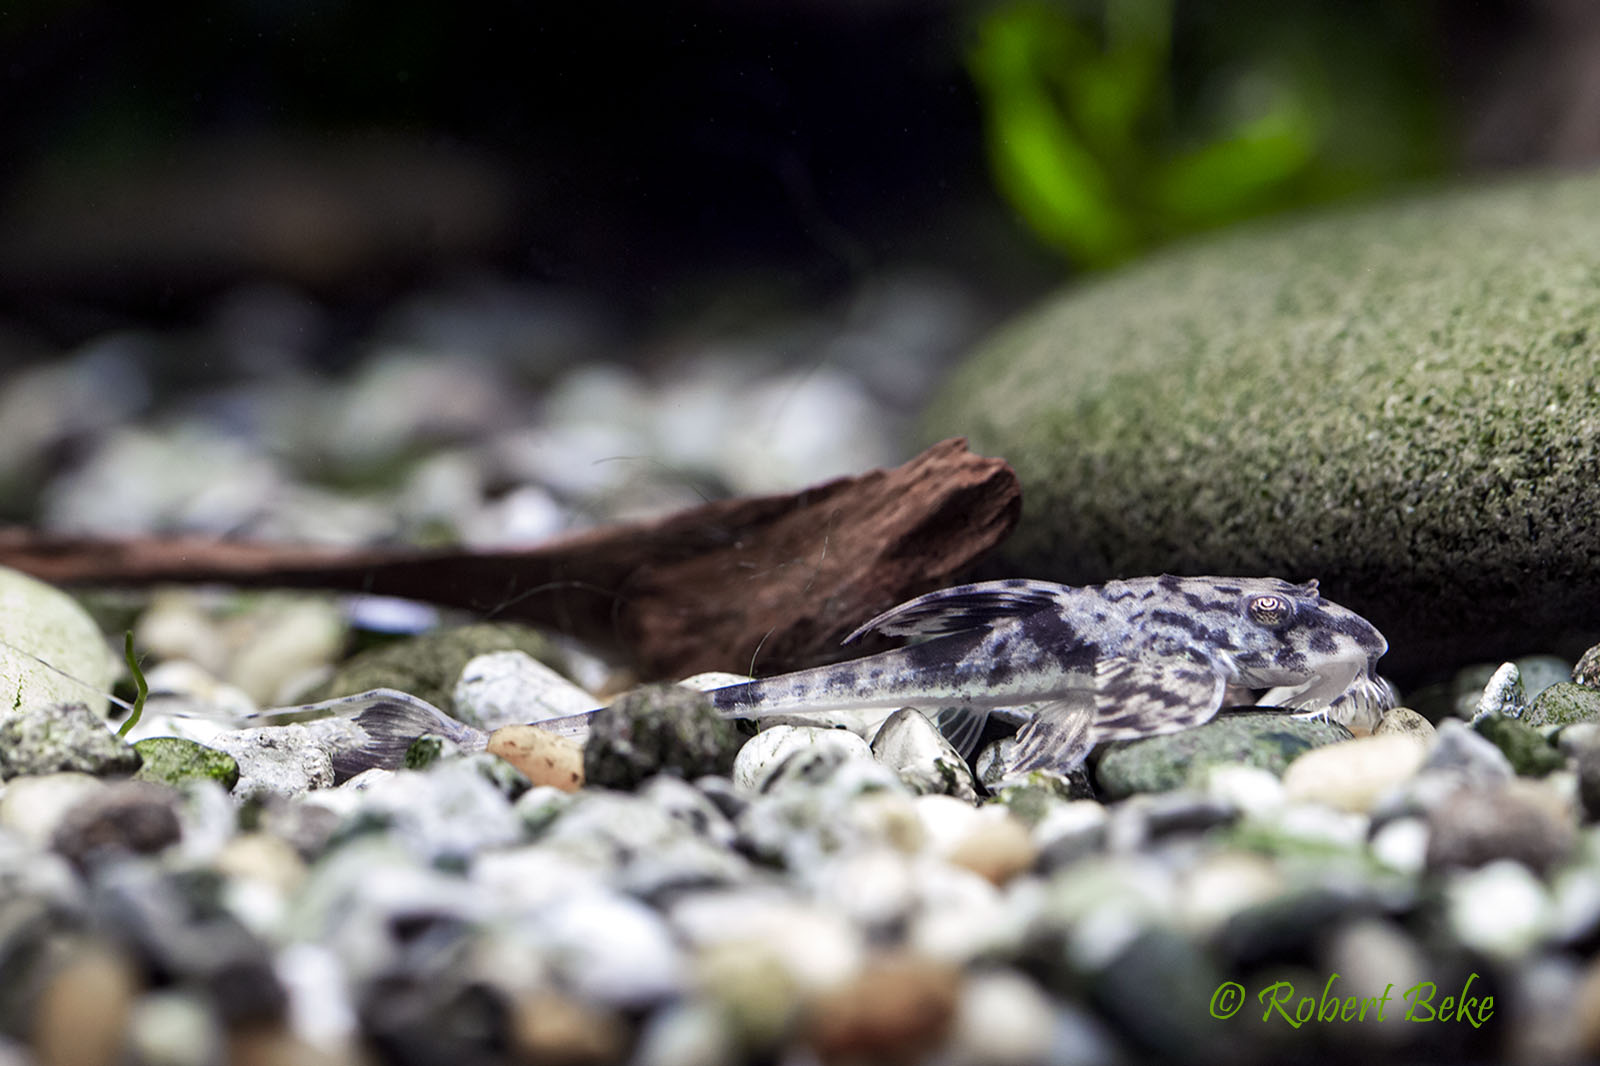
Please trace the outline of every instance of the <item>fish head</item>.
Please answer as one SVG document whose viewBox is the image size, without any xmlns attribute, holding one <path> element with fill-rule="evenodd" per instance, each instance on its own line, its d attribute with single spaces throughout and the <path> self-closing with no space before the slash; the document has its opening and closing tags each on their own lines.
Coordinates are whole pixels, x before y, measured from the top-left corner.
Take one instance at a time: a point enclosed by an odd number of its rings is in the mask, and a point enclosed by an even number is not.
<svg viewBox="0 0 1600 1066">
<path fill-rule="evenodd" d="M 1220 657 L 1231 670 L 1230 684 L 1244 689 L 1269 690 L 1256 701 L 1264 705 L 1290 707 L 1309 713 L 1329 713 L 1344 722 L 1395 705 L 1395 690 L 1376 673 L 1376 664 L 1389 647 L 1385 638 L 1371 623 L 1358 614 L 1321 596 L 1316 580 L 1301 584 L 1271 578 L 1211 579 L 1213 592 L 1224 593 L 1215 601 L 1222 613 L 1231 595 L 1233 624 L 1228 627 L 1233 646 Z"/>
</svg>

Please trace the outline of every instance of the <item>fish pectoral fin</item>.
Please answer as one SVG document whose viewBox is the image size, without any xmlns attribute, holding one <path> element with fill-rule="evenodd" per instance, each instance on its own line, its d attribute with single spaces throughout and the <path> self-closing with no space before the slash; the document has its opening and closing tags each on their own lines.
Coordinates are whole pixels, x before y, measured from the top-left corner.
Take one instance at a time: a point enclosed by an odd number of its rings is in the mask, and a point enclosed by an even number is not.
<svg viewBox="0 0 1600 1066">
<path fill-rule="evenodd" d="M 1064 774 L 1080 766 L 1098 738 L 1093 722 L 1096 707 L 1088 692 L 1081 692 L 1040 706 L 1033 717 L 1017 733 L 1014 746 L 1007 763 L 1005 777 L 1040 769 Z"/>
<path fill-rule="evenodd" d="M 867 634 L 876 632 L 892 636 L 923 636 L 947 634 L 982 627 L 1003 619 L 1031 614 L 1058 604 L 1057 594 L 1061 587 L 1047 582 L 1021 582 L 1010 580 L 971 584 L 933 592 L 901 604 L 875 617 L 844 638 L 842 644 L 848 644 Z"/>
<path fill-rule="evenodd" d="M 1216 715 L 1221 706 L 1226 684 L 1225 678 L 1210 666 L 1179 657 L 1144 658 L 1112 656 L 1098 661 L 1094 681 L 1094 735 L 1096 742 L 1138 738 L 1183 730 L 1203 723 Z"/>
<path fill-rule="evenodd" d="M 969 706 L 950 706 L 941 709 L 933 715 L 933 721 L 942 734 L 964 759 L 971 759 L 989 717 L 989 709 Z"/>
</svg>

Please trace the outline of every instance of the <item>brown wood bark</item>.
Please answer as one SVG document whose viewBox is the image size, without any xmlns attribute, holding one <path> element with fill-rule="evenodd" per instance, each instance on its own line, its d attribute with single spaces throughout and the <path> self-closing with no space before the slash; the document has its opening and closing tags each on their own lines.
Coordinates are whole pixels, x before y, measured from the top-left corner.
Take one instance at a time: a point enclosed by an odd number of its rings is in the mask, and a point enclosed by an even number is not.
<svg viewBox="0 0 1600 1066">
<path fill-rule="evenodd" d="M 836 657 L 839 638 L 876 612 L 952 581 L 1008 535 L 1020 514 L 1020 490 L 1013 470 L 1002 460 L 972 455 L 961 438 L 941 442 L 900 467 L 843 478 L 791 494 L 717 501 L 651 522 L 597 528 L 526 549 L 490 551 L 328 548 L 184 538 L 91 539 L 0 529 L 0 563 L 57 584 L 134 585 L 201 583 L 327 589 L 401 596 L 555 628 L 625 657 L 644 677 L 673 677 L 713 669 L 766 674 Z"/>
</svg>

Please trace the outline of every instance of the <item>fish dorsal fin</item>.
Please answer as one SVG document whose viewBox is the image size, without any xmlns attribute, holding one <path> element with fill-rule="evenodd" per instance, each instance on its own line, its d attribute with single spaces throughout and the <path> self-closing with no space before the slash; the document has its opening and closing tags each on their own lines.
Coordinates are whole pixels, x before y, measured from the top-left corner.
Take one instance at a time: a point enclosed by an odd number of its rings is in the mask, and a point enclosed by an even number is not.
<svg viewBox="0 0 1600 1066">
<path fill-rule="evenodd" d="M 989 716 L 989 709 L 969 706 L 951 706 L 940 709 L 933 717 L 933 721 L 942 734 L 963 758 L 970 759 L 978 744 Z"/>
<path fill-rule="evenodd" d="M 1221 707 L 1226 683 L 1224 676 L 1208 665 L 1179 656 L 1107 657 L 1097 662 L 1094 684 L 1095 701 L 1094 736 L 1096 742 L 1147 737 L 1193 727 L 1211 719 Z"/>
<path fill-rule="evenodd" d="M 844 638 L 842 643 L 848 644 L 869 633 L 875 632 L 891 636 L 927 636 L 948 634 L 985 626 L 1005 618 L 1025 616 L 1055 605 L 1064 586 L 1046 582 L 1015 579 L 963 585 L 933 592 L 901 604 L 875 617 Z"/>
</svg>

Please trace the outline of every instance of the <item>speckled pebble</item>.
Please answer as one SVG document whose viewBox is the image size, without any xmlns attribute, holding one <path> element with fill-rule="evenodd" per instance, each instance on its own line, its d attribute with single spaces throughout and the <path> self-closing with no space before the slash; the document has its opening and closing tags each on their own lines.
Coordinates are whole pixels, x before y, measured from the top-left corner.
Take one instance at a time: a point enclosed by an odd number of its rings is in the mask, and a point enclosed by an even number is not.
<svg viewBox="0 0 1600 1066">
<path fill-rule="evenodd" d="M 1576 683 L 1591 689 L 1600 689 L 1600 643 L 1586 650 L 1579 659 L 1572 672 L 1572 680 Z"/>
<path fill-rule="evenodd" d="M 1488 679 L 1470 715 L 1472 721 L 1491 714 L 1499 714 L 1514 718 L 1522 715 L 1526 707 L 1526 698 L 1519 668 L 1515 663 L 1507 662 L 1500 665 Z"/>
<path fill-rule="evenodd" d="M 873 739 L 869 748 L 878 760 L 891 768 L 914 791 L 920 793 L 943 793 L 975 802 L 977 798 L 976 782 L 966 762 L 942 735 L 932 721 L 916 709 L 904 708 L 889 715 Z"/>
<path fill-rule="evenodd" d="M 1375 736 L 1395 735 L 1412 736 L 1431 742 L 1437 731 L 1431 722 L 1418 712 L 1406 707 L 1395 707 L 1385 712 L 1371 734 Z"/>
<path fill-rule="evenodd" d="M 239 778 L 233 789 L 234 795 L 242 800 L 266 795 L 295 796 L 312 789 L 330 787 L 334 782 L 333 765 L 328 752 L 304 725 L 293 724 L 285 726 L 253 728 L 219 733 L 209 739 L 206 745 L 234 757 L 238 765 Z"/>
<path fill-rule="evenodd" d="M 761 732 L 741 746 L 732 768 L 732 780 L 738 788 L 759 792 L 770 790 L 780 777 L 793 776 L 806 772 L 805 764 L 820 761 L 832 764 L 848 759 L 872 759 L 872 750 L 865 740 L 850 731 L 791 725 L 774 727 Z"/>
</svg>

